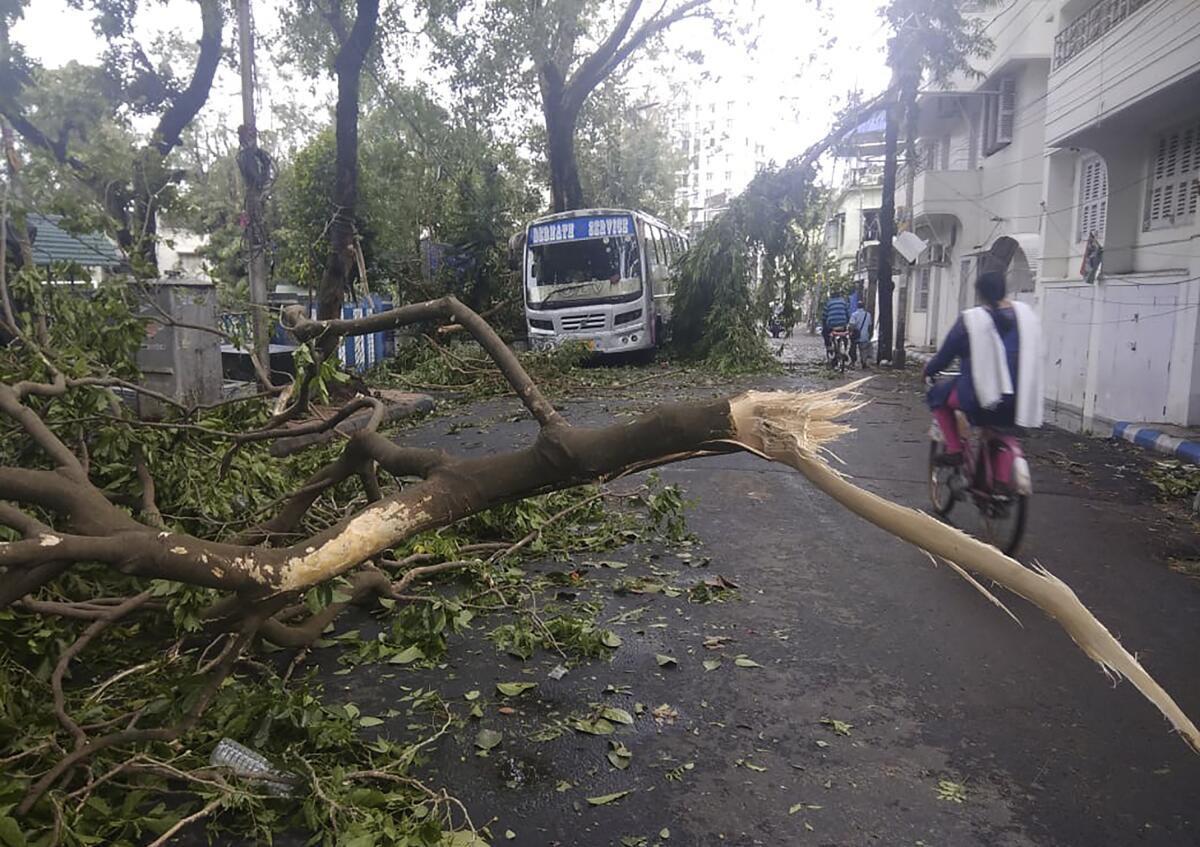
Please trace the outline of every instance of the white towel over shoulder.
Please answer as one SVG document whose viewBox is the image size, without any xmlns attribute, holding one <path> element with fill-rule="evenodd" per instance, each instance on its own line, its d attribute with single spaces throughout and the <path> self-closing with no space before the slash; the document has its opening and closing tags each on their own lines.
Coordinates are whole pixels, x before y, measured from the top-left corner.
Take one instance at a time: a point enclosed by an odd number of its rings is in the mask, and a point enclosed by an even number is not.
<svg viewBox="0 0 1200 847">
<path fill-rule="evenodd" d="M 988 310 L 981 306 L 963 311 L 963 322 L 969 338 L 971 353 L 971 376 L 977 401 L 983 409 L 994 409 L 1003 397 L 1015 393 L 1003 342 Z M 1016 400 L 1016 425 L 1035 429 L 1043 422 L 1043 381 L 1040 326 L 1035 312 L 1030 306 L 1019 301 L 1012 304 L 1016 318 L 1019 343 L 1017 383 L 1019 390 Z"/>
</svg>

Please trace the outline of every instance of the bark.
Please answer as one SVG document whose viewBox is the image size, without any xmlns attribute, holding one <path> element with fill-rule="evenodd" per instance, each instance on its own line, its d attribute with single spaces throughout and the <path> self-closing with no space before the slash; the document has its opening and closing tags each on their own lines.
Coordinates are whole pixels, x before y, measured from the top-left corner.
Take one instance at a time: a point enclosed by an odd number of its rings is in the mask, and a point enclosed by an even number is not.
<svg viewBox="0 0 1200 847">
<path fill-rule="evenodd" d="M 347 287 L 355 266 L 355 245 L 356 231 L 354 221 L 358 198 L 358 130 L 361 72 L 374 39 L 378 16 L 379 0 L 357 0 L 355 22 L 350 32 L 343 39 L 334 64 L 338 85 L 338 95 L 335 118 L 335 178 L 331 224 L 329 228 L 330 253 L 318 291 L 318 317 L 322 319 L 340 318 Z M 335 21 L 335 31 L 341 28 Z"/>
<path fill-rule="evenodd" d="M 585 205 L 575 149 L 575 136 L 578 118 L 577 112 L 571 112 L 563 100 L 562 86 L 557 77 L 557 69 L 547 67 L 542 74 L 542 89 L 543 111 L 547 133 L 547 151 L 550 179 L 552 209 L 557 212 L 581 208 Z"/>
</svg>

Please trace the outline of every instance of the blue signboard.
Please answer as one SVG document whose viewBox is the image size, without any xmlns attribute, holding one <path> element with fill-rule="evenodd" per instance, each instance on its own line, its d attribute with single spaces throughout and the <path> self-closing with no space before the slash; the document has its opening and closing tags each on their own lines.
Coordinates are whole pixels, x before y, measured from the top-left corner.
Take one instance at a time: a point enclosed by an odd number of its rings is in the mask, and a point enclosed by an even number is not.
<svg viewBox="0 0 1200 847">
<path fill-rule="evenodd" d="M 609 215 L 607 216 L 584 216 L 532 225 L 529 230 L 529 244 L 535 246 L 551 243 L 607 237 L 635 235 L 633 218 L 629 215 Z"/>
</svg>

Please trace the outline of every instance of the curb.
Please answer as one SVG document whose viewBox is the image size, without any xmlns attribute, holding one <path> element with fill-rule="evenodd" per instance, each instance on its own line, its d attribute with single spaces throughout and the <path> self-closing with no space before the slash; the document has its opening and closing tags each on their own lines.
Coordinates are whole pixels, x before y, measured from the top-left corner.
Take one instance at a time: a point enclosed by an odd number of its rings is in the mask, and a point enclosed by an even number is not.
<svg viewBox="0 0 1200 847">
<path fill-rule="evenodd" d="M 1164 433 L 1149 426 L 1120 421 L 1113 424 L 1112 437 L 1126 440 L 1138 446 L 1166 455 L 1172 456 L 1200 466 L 1200 440 L 1183 439 Z"/>
</svg>

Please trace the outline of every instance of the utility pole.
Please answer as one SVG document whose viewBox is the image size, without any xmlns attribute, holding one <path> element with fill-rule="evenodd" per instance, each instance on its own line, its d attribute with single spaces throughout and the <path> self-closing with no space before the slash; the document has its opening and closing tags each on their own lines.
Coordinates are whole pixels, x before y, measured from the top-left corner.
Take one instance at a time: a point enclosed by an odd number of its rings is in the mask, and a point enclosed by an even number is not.
<svg viewBox="0 0 1200 847">
<path fill-rule="evenodd" d="M 908 305 L 908 299 L 912 290 L 913 263 L 906 261 L 904 279 L 898 298 L 895 343 L 895 348 L 892 360 L 893 367 L 900 369 L 904 368 L 906 363 L 906 320 Z M 906 202 L 904 211 L 907 231 L 913 231 L 914 216 L 913 211 L 915 182 L 916 159 L 914 152 L 913 126 L 915 122 L 910 114 L 907 123 L 905 166 Z"/>
<path fill-rule="evenodd" d="M 270 337 L 267 284 L 267 250 L 263 209 L 263 195 L 268 169 L 258 151 L 254 96 L 254 39 L 250 0 L 237 0 L 243 122 L 239 130 L 239 148 L 238 161 L 245 189 L 245 220 L 246 242 L 249 253 L 248 269 L 254 352 L 266 374 L 270 373 L 269 341 Z"/>
<path fill-rule="evenodd" d="M 892 88 L 897 92 L 895 100 L 886 106 L 885 151 L 881 203 L 879 215 L 879 246 L 877 252 L 878 327 L 877 362 L 891 361 L 893 338 L 893 304 L 892 297 L 894 286 L 892 272 L 893 239 L 895 232 L 895 197 L 900 109 L 899 89 L 897 85 L 898 75 L 894 70 Z"/>
</svg>

